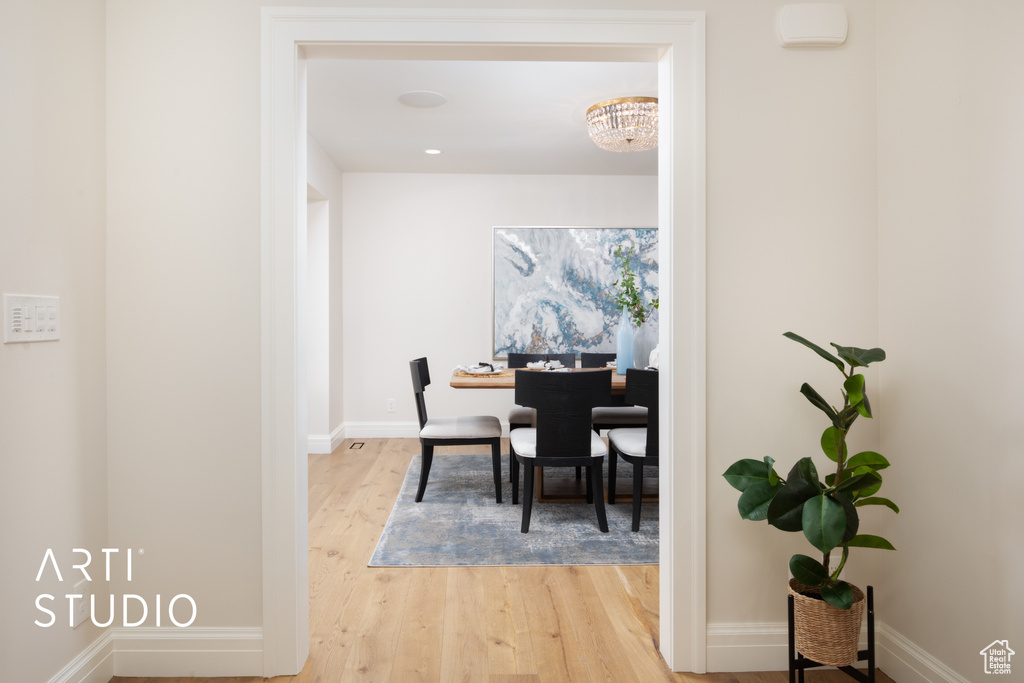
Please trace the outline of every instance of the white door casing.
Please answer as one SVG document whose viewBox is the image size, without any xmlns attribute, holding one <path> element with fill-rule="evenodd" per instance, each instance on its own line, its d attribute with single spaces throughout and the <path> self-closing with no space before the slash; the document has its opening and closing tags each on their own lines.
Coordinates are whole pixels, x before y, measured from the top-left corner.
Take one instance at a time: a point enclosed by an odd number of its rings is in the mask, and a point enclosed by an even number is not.
<svg viewBox="0 0 1024 683">
<path fill-rule="evenodd" d="M 306 174 L 305 81 L 302 49 L 338 49 L 350 58 L 393 50 L 407 59 L 426 58 L 442 50 L 463 59 L 610 61 L 612 57 L 659 62 L 659 179 L 661 366 L 671 381 L 661 381 L 662 453 L 671 454 L 660 467 L 660 648 L 671 670 L 704 673 L 706 644 L 705 496 L 705 17 L 703 12 L 619 11 L 308 8 L 262 8 L 261 75 L 261 370 L 262 416 L 263 644 L 264 676 L 298 674 L 309 654 L 308 563 L 304 310 Z"/>
</svg>

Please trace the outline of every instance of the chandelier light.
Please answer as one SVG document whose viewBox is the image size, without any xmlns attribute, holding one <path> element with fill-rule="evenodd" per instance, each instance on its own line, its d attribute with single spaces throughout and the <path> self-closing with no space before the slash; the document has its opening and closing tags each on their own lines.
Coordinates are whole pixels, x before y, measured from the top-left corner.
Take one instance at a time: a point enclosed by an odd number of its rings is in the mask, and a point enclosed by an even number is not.
<svg viewBox="0 0 1024 683">
<path fill-rule="evenodd" d="M 598 103 L 588 109 L 586 115 L 588 131 L 591 138 L 602 149 L 619 152 L 638 151 L 656 148 L 658 143 L 658 100 L 654 97 L 624 97 Z"/>
</svg>

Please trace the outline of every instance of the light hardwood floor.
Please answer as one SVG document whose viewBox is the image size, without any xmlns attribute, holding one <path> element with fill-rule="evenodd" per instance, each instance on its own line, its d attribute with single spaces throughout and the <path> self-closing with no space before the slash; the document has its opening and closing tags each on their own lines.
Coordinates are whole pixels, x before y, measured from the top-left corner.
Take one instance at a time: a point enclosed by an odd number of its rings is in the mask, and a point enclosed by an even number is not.
<svg viewBox="0 0 1024 683">
<path fill-rule="evenodd" d="M 365 681 L 390 682 L 545 683 L 585 681 L 719 683 L 786 683 L 786 672 L 699 675 L 670 673 L 657 651 L 659 571 L 657 566 L 370 568 L 366 566 L 390 512 L 411 459 L 419 452 L 416 439 L 369 439 L 361 449 L 351 449 L 352 440 L 344 442 L 333 454 L 309 456 L 310 657 L 300 675 L 270 679 L 297 683 Z M 181 683 L 204 680 L 240 683 L 260 683 L 266 679 L 255 677 L 211 679 L 114 677 L 113 683 Z M 836 671 L 811 671 L 805 677 L 811 683 L 838 683 L 853 680 Z M 879 683 L 893 683 L 884 675 L 878 676 Z"/>
</svg>

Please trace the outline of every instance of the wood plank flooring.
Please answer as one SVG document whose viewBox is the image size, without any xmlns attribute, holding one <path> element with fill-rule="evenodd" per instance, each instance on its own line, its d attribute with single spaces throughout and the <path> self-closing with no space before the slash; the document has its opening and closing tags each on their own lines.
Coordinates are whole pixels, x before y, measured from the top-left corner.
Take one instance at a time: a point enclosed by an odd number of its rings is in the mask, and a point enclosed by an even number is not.
<svg viewBox="0 0 1024 683">
<path fill-rule="evenodd" d="M 331 455 L 309 455 L 310 656 L 301 674 L 269 680 L 295 683 L 367 681 L 384 682 L 550 683 L 583 681 L 715 683 L 786 683 L 786 672 L 694 675 L 670 673 L 657 651 L 659 571 L 657 566 L 384 568 L 366 567 L 389 515 L 411 459 L 420 451 L 416 439 L 367 439 L 361 449 L 351 449 L 352 441 L 346 441 Z M 182 683 L 200 681 L 227 683 L 263 683 L 260 677 L 206 679 L 114 677 L 111 683 Z M 836 671 L 814 671 L 806 673 L 808 683 L 843 683 L 853 680 Z M 878 676 L 879 683 L 893 683 L 885 674 Z"/>
</svg>

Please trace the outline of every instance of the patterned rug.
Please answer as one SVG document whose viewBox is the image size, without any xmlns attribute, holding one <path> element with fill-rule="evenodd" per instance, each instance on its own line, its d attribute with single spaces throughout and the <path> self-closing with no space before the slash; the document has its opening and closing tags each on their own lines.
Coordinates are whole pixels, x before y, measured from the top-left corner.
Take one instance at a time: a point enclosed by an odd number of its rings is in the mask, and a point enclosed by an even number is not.
<svg viewBox="0 0 1024 683">
<path fill-rule="evenodd" d="M 615 505 L 606 505 L 609 533 L 600 533 L 594 507 L 583 502 L 534 502 L 529 533 L 521 534 L 522 505 L 512 505 L 507 456 L 503 458 L 503 504 L 495 504 L 490 455 L 435 454 L 422 503 L 413 502 L 420 469 L 420 456 L 413 457 L 400 493 L 368 566 L 477 566 L 639 564 L 658 564 L 658 503 L 644 501 L 640 532 L 631 532 L 631 501 L 619 499 Z M 630 480 L 631 467 L 619 461 L 620 492 Z M 549 469 L 544 477 L 576 477 L 572 468 Z"/>
</svg>

